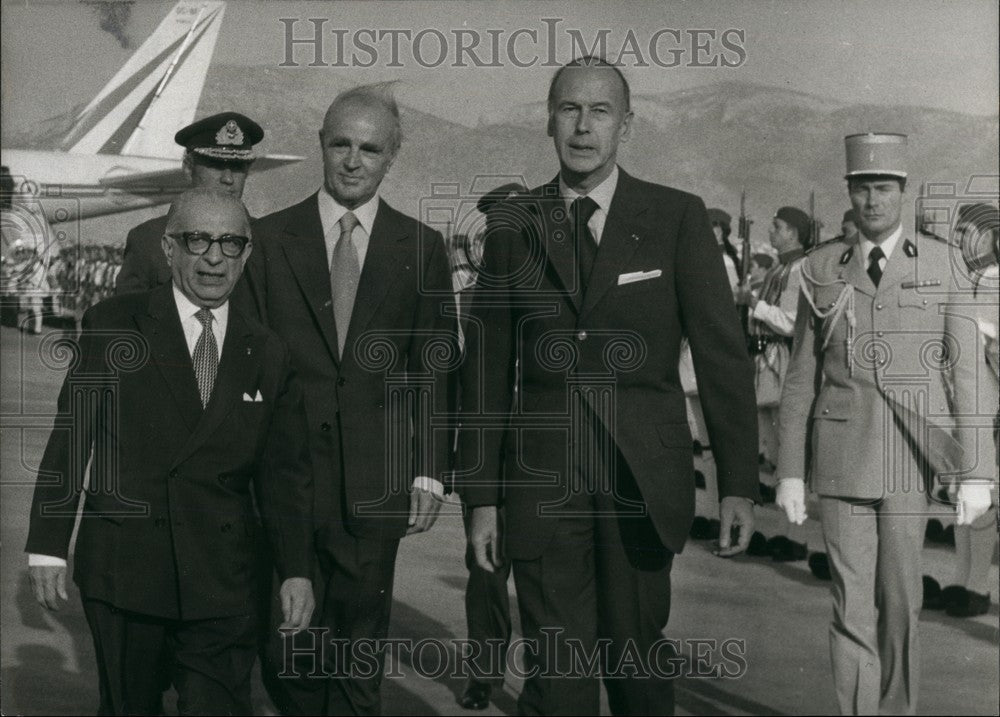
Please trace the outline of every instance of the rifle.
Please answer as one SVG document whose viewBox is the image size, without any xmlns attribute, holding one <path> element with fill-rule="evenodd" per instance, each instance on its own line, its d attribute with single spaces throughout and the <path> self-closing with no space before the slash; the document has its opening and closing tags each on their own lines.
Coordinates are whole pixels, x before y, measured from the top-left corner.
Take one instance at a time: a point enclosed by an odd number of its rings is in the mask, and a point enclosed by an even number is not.
<svg viewBox="0 0 1000 717">
<path fill-rule="evenodd" d="M 741 240 L 742 246 L 740 278 L 741 284 L 749 287 L 750 279 L 751 248 L 750 239 L 750 229 L 753 222 L 746 214 L 745 201 L 745 190 L 741 190 L 740 211 L 738 222 L 738 239 Z M 749 319 L 749 307 L 743 304 L 740 308 L 740 315 L 744 333 L 748 335 Z"/>
<path fill-rule="evenodd" d="M 815 191 L 810 191 L 809 207 L 810 229 L 810 236 L 808 249 L 820 243 L 821 239 L 820 232 L 824 224 L 815 216 Z"/>
</svg>

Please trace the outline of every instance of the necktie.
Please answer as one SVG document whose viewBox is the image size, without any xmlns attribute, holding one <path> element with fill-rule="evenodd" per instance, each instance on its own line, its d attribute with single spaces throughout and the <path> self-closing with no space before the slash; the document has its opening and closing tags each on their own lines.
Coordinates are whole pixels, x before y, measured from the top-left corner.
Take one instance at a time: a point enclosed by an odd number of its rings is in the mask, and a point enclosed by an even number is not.
<svg viewBox="0 0 1000 717">
<path fill-rule="evenodd" d="M 879 261 L 886 257 L 883 251 L 879 246 L 875 246 L 869 253 L 869 263 L 867 272 L 873 283 L 878 287 L 882 274 L 882 270 Z"/>
<path fill-rule="evenodd" d="M 574 235 L 578 250 L 581 290 L 585 290 L 592 271 L 597 251 L 597 244 L 588 226 L 589 220 L 598 208 L 598 204 L 590 197 L 583 196 L 574 200 L 570 207 L 570 213 Z"/>
<path fill-rule="evenodd" d="M 213 317 L 210 310 L 203 308 L 196 312 L 195 316 L 202 325 L 202 332 L 196 343 L 193 354 L 193 362 L 202 403 L 206 407 L 211 397 L 217 373 L 219 356 L 217 343 L 212 328 Z"/>
<path fill-rule="evenodd" d="M 341 218 L 338 223 L 342 231 L 334 249 L 331 270 L 331 283 L 333 295 L 333 305 L 338 341 L 338 355 L 342 357 L 360 277 L 360 266 L 356 249 L 352 237 L 354 229 L 358 226 L 358 220 L 352 212 L 347 212 Z"/>
</svg>

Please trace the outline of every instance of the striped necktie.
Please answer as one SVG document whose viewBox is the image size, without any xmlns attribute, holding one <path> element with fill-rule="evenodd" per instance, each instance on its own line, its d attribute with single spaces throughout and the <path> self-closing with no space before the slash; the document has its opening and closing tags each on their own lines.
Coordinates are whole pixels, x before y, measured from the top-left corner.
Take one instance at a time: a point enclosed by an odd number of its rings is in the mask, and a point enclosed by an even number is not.
<svg viewBox="0 0 1000 717">
<path fill-rule="evenodd" d="M 203 407 L 207 406 L 211 397 L 217 373 L 219 356 L 217 342 L 212 327 L 213 316 L 210 310 L 206 308 L 202 308 L 194 315 L 202 325 L 202 332 L 196 343 L 193 354 L 193 363 Z"/>
</svg>

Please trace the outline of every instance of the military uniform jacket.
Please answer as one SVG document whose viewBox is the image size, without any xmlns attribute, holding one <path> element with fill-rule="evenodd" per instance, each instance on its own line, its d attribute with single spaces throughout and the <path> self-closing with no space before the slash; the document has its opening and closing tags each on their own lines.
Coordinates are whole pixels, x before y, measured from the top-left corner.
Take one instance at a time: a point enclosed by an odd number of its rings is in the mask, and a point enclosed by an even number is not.
<svg viewBox="0 0 1000 717">
<path fill-rule="evenodd" d="M 291 376 L 289 355 L 276 335 L 231 306 L 212 397 L 204 409 L 170 283 L 151 292 L 115 297 L 97 304 L 85 313 L 79 344 L 56 346 L 51 357 L 72 363 L 58 400 L 56 423 L 43 456 L 34 495 L 26 550 L 31 553 L 67 558 L 88 460 L 91 465 L 75 553 L 74 577 L 83 595 L 131 611 L 173 619 L 196 620 L 253 613 L 256 578 L 255 533 L 257 524 L 250 492 L 252 485 L 280 577 L 310 577 L 312 569 L 312 486 L 301 392 Z"/>
<path fill-rule="evenodd" d="M 959 250 L 935 238 L 903 233 L 889 258 L 878 288 L 870 279 L 858 240 L 833 240 L 817 247 L 805 260 L 790 368 L 785 378 L 780 407 L 779 478 L 810 478 L 812 489 L 822 495 L 879 499 L 909 471 L 925 479 L 935 473 L 944 480 L 992 476 L 988 429 L 995 407 L 982 406 L 978 390 L 985 375 L 978 360 L 978 340 L 971 293 L 962 291 L 955 280 L 963 265 Z M 821 319 L 807 300 L 809 294 L 820 312 L 832 312 L 840 299 L 845 309 Z M 853 301 L 854 329 L 849 328 Z"/>
</svg>

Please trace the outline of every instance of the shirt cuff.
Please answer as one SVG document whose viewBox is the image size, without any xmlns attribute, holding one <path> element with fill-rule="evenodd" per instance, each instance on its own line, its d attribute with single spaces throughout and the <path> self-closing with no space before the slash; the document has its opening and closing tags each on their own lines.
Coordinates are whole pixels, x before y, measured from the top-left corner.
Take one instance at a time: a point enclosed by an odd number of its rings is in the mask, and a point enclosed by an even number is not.
<svg viewBox="0 0 1000 717">
<path fill-rule="evenodd" d="M 58 567 L 67 567 L 67 562 L 65 559 L 53 556 L 28 553 L 28 563 L 29 567 L 45 567 L 49 566 Z"/>
<path fill-rule="evenodd" d="M 427 491 L 432 493 L 439 497 L 444 497 L 444 488 L 443 483 L 433 478 L 425 476 L 418 476 L 414 478 L 412 486 L 414 490 L 418 489 Z"/>
</svg>

